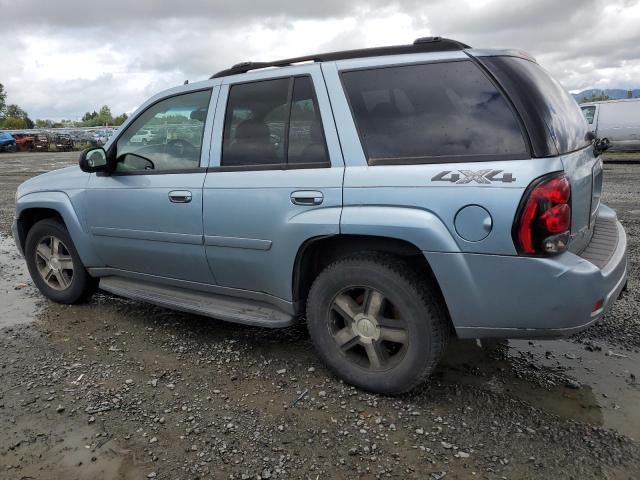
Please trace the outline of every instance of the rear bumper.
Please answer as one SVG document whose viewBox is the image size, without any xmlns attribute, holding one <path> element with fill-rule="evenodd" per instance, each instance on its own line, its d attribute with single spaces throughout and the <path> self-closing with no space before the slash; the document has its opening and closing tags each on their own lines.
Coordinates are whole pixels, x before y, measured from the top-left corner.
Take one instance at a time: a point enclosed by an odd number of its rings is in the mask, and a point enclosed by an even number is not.
<svg viewBox="0 0 640 480">
<path fill-rule="evenodd" d="M 627 275 L 627 243 L 625 231 L 612 210 L 602 204 L 597 221 L 612 224 L 616 233 L 615 242 L 610 242 L 608 251 L 598 250 L 596 260 L 589 246 L 582 256 L 569 252 L 550 258 L 465 254 L 425 253 L 441 286 L 457 335 L 462 338 L 542 338 L 566 336 L 584 329 L 600 319 L 611 307 L 626 285 Z M 603 241 L 596 228 L 590 247 Z M 603 305 L 593 312 L 594 305 L 602 299 Z"/>
</svg>

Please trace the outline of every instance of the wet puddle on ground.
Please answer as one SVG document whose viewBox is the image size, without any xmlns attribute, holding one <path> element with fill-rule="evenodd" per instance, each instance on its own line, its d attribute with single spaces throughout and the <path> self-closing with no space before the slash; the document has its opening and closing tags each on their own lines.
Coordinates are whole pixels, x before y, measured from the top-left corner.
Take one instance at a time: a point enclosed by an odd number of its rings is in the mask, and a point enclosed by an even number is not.
<svg viewBox="0 0 640 480">
<path fill-rule="evenodd" d="M 28 273 L 24 260 L 19 254 L 12 238 L 0 235 L 0 328 L 8 327 L 33 321 L 44 301 L 35 288 Z"/>
<path fill-rule="evenodd" d="M 609 428 L 636 439 L 640 439 L 640 355 L 615 348 L 601 342 L 585 345 L 565 340 L 541 341 L 515 340 L 488 347 L 478 341 L 458 342 L 449 350 L 438 373 L 442 380 L 446 382 L 471 385 L 517 398 L 545 411 L 562 417 Z"/>
</svg>

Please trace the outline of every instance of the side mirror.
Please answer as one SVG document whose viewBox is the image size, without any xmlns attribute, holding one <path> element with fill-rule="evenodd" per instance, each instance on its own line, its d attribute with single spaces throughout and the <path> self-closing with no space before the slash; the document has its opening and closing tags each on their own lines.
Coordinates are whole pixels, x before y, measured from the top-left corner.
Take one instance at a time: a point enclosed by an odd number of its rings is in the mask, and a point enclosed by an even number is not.
<svg viewBox="0 0 640 480">
<path fill-rule="evenodd" d="M 596 136 L 594 132 L 592 131 L 588 131 L 586 134 L 586 140 L 590 142 L 596 140 Z"/>
<path fill-rule="evenodd" d="M 100 148 L 90 148 L 83 151 L 80 156 L 79 165 L 82 171 L 89 173 L 103 171 L 107 169 L 107 155 L 105 149 L 98 147 Z"/>
<path fill-rule="evenodd" d="M 602 139 L 596 139 L 594 142 L 594 154 L 597 156 L 606 151 L 611 145 L 610 146 L 610 141 L 606 138 Z"/>
</svg>

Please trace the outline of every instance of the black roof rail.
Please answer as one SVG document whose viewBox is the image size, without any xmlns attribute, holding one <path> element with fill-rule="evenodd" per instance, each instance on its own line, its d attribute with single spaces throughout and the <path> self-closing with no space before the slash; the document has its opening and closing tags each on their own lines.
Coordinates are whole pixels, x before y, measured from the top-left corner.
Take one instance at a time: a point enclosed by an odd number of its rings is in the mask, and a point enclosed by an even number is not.
<svg viewBox="0 0 640 480">
<path fill-rule="evenodd" d="M 461 42 L 441 37 L 422 37 L 415 40 L 413 44 L 348 50 L 283 59 L 270 62 L 244 62 L 234 65 L 230 68 L 218 72 L 211 77 L 211 79 L 244 73 L 253 70 L 270 67 L 281 67 L 304 62 L 322 62 L 367 57 L 394 55 L 443 51 L 457 51 L 467 49 L 471 47 Z"/>
</svg>

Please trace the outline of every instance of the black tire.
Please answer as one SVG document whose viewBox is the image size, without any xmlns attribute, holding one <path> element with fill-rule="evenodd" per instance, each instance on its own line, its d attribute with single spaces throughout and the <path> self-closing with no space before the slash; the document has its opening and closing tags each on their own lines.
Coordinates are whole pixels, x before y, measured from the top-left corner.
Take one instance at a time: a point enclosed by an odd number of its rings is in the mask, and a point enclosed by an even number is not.
<svg viewBox="0 0 640 480">
<path fill-rule="evenodd" d="M 307 323 L 311 339 L 320 357 L 336 375 L 348 383 L 368 391 L 385 394 L 399 394 L 409 391 L 424 381 L 431 373 L 441 358 L 447 346 L 450 331 L 448 317 L 437 288 L 401 258 L 390 255 L 372 252 L 360 254 L 336 261 L 320 273 L 312 285 L 307 302 Z M 361 337 L 357 338 L 351 350 L 345 352 L 338 344 L 338 338 L 345 328 L 351 336 L 347 321 L 337 326 L 346 317 L 336 313 L 334 301 L 343 295 L 354 295 L 355 303 L 350 305 L 362 308 L 356 317 L 368 316 L 366 291 L 382 295 L 379 318 L 396 316 L 402 324 L 406 344 L 390 344 L 381 337 L 373 342 L 379 345 L 374 349 L 383 353 L 382 358 L 386 361 L 374 366 L 367 348 L 360 348 Z M 362 304 L 358 304 L 357 294 L 359 287 L 364 289 Z M 382 322 L 373 327 L 380 333 Z M 371 331 L 370 326 L 365 326 L 365 331 Z"/>
<path fill-rule="evenodd" d="M 43 295 L 56 302 L 64 304 L 74 304 L 84 302 L 96 289 L 97 281 L 89 275 L 81 261 L 70 236 L 64 225 L 53 219 L 45 219 L 34 224 L 27 234 L 24 253 L 28 269 L 35 284 Z M 73 271 L 68 285 L 59 289 L 52 288 L 45 280 L 41 274 L 36 260 L 36 249 L 40 243 L 49 237 L 55 237 L 62 242 L 63 251 L 67 251 L 73 265 Z"/>
</svg>

